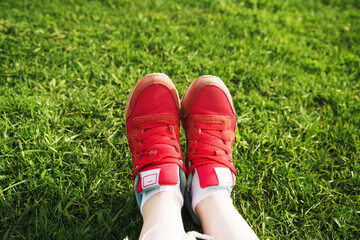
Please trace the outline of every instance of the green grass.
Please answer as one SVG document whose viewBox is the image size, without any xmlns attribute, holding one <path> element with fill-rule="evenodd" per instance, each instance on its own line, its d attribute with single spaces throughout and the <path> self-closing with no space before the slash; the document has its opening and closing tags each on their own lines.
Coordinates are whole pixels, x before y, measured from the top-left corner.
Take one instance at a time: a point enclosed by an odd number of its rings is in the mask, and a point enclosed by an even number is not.
<svg viewBox="0 0 360 240">
<path fill-rule="evenodd" d="M 181 95 L 192 80 L 201 75 L 210 74 L 221 77 L 232 93 L 238 119 L 234 157 L 238 173 L 237 183 L 232 195 L 237 208 L 261 239 L 360 239 L 360 16 L 360 3 L 356 0 L 303 0 L 261 0 L 233 1 L 229 0 L 175 1 L 122 1 L 110 0 L 94 1 L 56 0 L 52 1 L 2 0 L 0 4 L 0 235 L 5 239 L 108 239 L 138 238 L 142 222 L 133 194 L 131 176 L 132 170 L 131 157 L 126 140 L 124 111 L 128 95 L 132 88 L 143 75 L 153 72 L 163 72 L 171 76 Z M 184 211 L 185 230 L 200 230 L 192 222 Z M 185 147 L 184 135 L 181 146 Z"/>
</svg>

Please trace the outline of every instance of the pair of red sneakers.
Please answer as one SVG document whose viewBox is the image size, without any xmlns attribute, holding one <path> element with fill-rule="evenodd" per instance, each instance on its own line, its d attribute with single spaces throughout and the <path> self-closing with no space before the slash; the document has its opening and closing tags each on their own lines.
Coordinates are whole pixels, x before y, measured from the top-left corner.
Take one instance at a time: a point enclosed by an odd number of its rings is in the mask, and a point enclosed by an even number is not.
<svg viewBox="0 0 360 240">
<path fill-rule="evenodd" d="M 128 102 L 126 110 L 126 126 L 127 136 L 132 155 L 134 170 L 133 174 L 134 188 L 139 206 L 140 206 L 143 192 L 162 186 L 179 184 L 183 194 L 187 188 L 186 198 L 187 202 L 191 206 L 190 188 L 192 179 L 196 171 L 201 188 L 222 187 L 230 189 L 234 187 L 236 172 L 233 163 L 231 150 L 235 136 L 236 118 L 231 96 L 227 88 L 220 78 L 212 76 L 203 76 L 196 79 L 188 88 L 183 96 L 180 107 L 178 92 L 169 77 L 164 74 L 155 73 L 146 76 L 140 80 L 131 93 Z M 180 143 L 180 119 L 186 132 L 187 144 L 186 165 L 183 158 Z"/>
</svg>

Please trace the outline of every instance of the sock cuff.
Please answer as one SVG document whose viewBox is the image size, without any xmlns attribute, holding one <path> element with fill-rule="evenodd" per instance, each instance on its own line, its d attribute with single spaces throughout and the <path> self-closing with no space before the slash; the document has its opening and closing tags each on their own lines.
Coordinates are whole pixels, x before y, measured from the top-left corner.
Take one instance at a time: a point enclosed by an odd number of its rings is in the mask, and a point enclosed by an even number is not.
<svg viewBox="0 0 360 240">
<path fill-rule="evenodd" d="M 191 206 L 195 214 L 196 214 L 195 209 L 196 207 L 201 201 L 214 194 L 223 194 L 229 196 L 229 198 L 232 202 L 230 196 L 232 189 L 229 187 L 222 187 L 216 186 L 212 187 L 202 188 L 200 186 L 199 178 L 197 173 L 196 170 L 192 178 L 191 187 L 191 195 L 192 197 Z"/>
<path fill-rule="evenodd" d="M 161 192 L 171 192 L 175 194 L 181 201 L 181 205 L 183 205 L 184 201 L 184 198 L 182 193 L 180 189 L 180 185 L 178 184 L 176 185 L 163 185 L 149 190 L 142 193 L 142 198 L 140 206 L 140 211 L 142 215 L 142 213 L 143 207 L 148 200 L 154 195 Z"/>
</svg>

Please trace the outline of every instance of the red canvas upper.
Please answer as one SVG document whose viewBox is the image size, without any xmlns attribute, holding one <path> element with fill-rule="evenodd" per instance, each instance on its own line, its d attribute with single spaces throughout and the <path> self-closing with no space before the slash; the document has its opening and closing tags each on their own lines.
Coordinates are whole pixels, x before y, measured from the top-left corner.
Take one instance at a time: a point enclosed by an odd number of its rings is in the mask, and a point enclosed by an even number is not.
<svg viewBox="0 0 360 240">
<path fill-rule="evenodd" d="M 188 116 L 194 115 L 194 114 L 214 116 L 226 116 L 232 119 L 231 125 L 231 129 L 235 132 L 236 121 L 235 117 L 235 113 L 229 99 L 227 97 L 223 90 L 217 86 L 212 85 L 204 86 L 197 96 L 189 111 Z"/>
<path fill-rule="evenodd" d="M 226 186 L 233 187 L 235 182 L 236 171 L 233 165 L 232 154 L 232 147 L 235 136 L 236 119 L 230 95 L 227 89 L 220 79 L 211 76 L 207 76 L 195 80 L 184 95 L 182 102 L 182 111 L 183 125 L 186 131 L 187 143 L 187 149 L 186 160 L 188 169 L 187 173 L 192 174 L 195 169 L 199 177 L 199 181 L 202 188 L 214 186 Z M 226 169 L 231 169 L 232 174 Z"/>
<path fill-rule="evenodd" d="M 129 146 L 132 153 L 133 165 L 134 166 L 133 179 L 139 174 L 140 178 L 137 188 L 137 193 L 141 193 L 143 190 L 160 185 L 174 185 L 179 183 L 179 167 L 185 170 L 179 141 L 180 133 L 179 127 L 180 123 L 179 114 L 179 104 L 176 90 L 172 83 L 170 79 L 165 79 L 165 75 L 149 75 L 143 78 L 134 89 L 129 99 L 129 104 L 127 110 L 127 114 L 126 129 Z"/>
</svg>

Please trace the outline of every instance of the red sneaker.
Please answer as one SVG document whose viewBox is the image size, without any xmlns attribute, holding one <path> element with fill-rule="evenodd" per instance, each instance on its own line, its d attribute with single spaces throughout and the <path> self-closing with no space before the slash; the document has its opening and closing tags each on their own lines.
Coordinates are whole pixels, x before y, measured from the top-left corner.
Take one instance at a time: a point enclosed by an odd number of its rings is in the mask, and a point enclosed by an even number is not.
<svg viewBox="0 0 360 240">
<path fill-rule="evenodd" d="M 197 218 L 191 207 L 191 196 L 189 196 L 192 178 L 196 172 L 199 178 L 200 188 L 217 187 L 221 187 L 228 188 L 230 192 L 235 183 L 236 170 L 233 164 L 232 153 L 232 146 L 234 142 L 235 135 L 236 119 L 230 92 L 220 78 L 213 76 L 203 76 L 196 79 L 188 88 L 183 96 L 181 103 L 181 113 L 183 126 L 186 132 L 187 144 L 187 152 L 186 157 L 188 180 L 188 187 L 186 195 L 186 203 L 195 221 L 199 223 Z"/>
<path fill-rule="evenodd" d="M 186 169 L 184 164 L 179 140 L 180 134 L 179 127 L 180 123 L 179 116 L 179 97 L 176 89 L 169 77 L 164 74 L 155 73 L 146 76 L 140 80 L 133 90 L 129 97 L 126 109 L 126 125 L 127 137 L 132 156 L 134 171 L 133 176 L 134 189 L 139 206 L 140 206 L 143 192 L 164 185 L 175 185 L 180 182 L 181 187 L 185 185 L 185 173 Z"/>
</svg>

